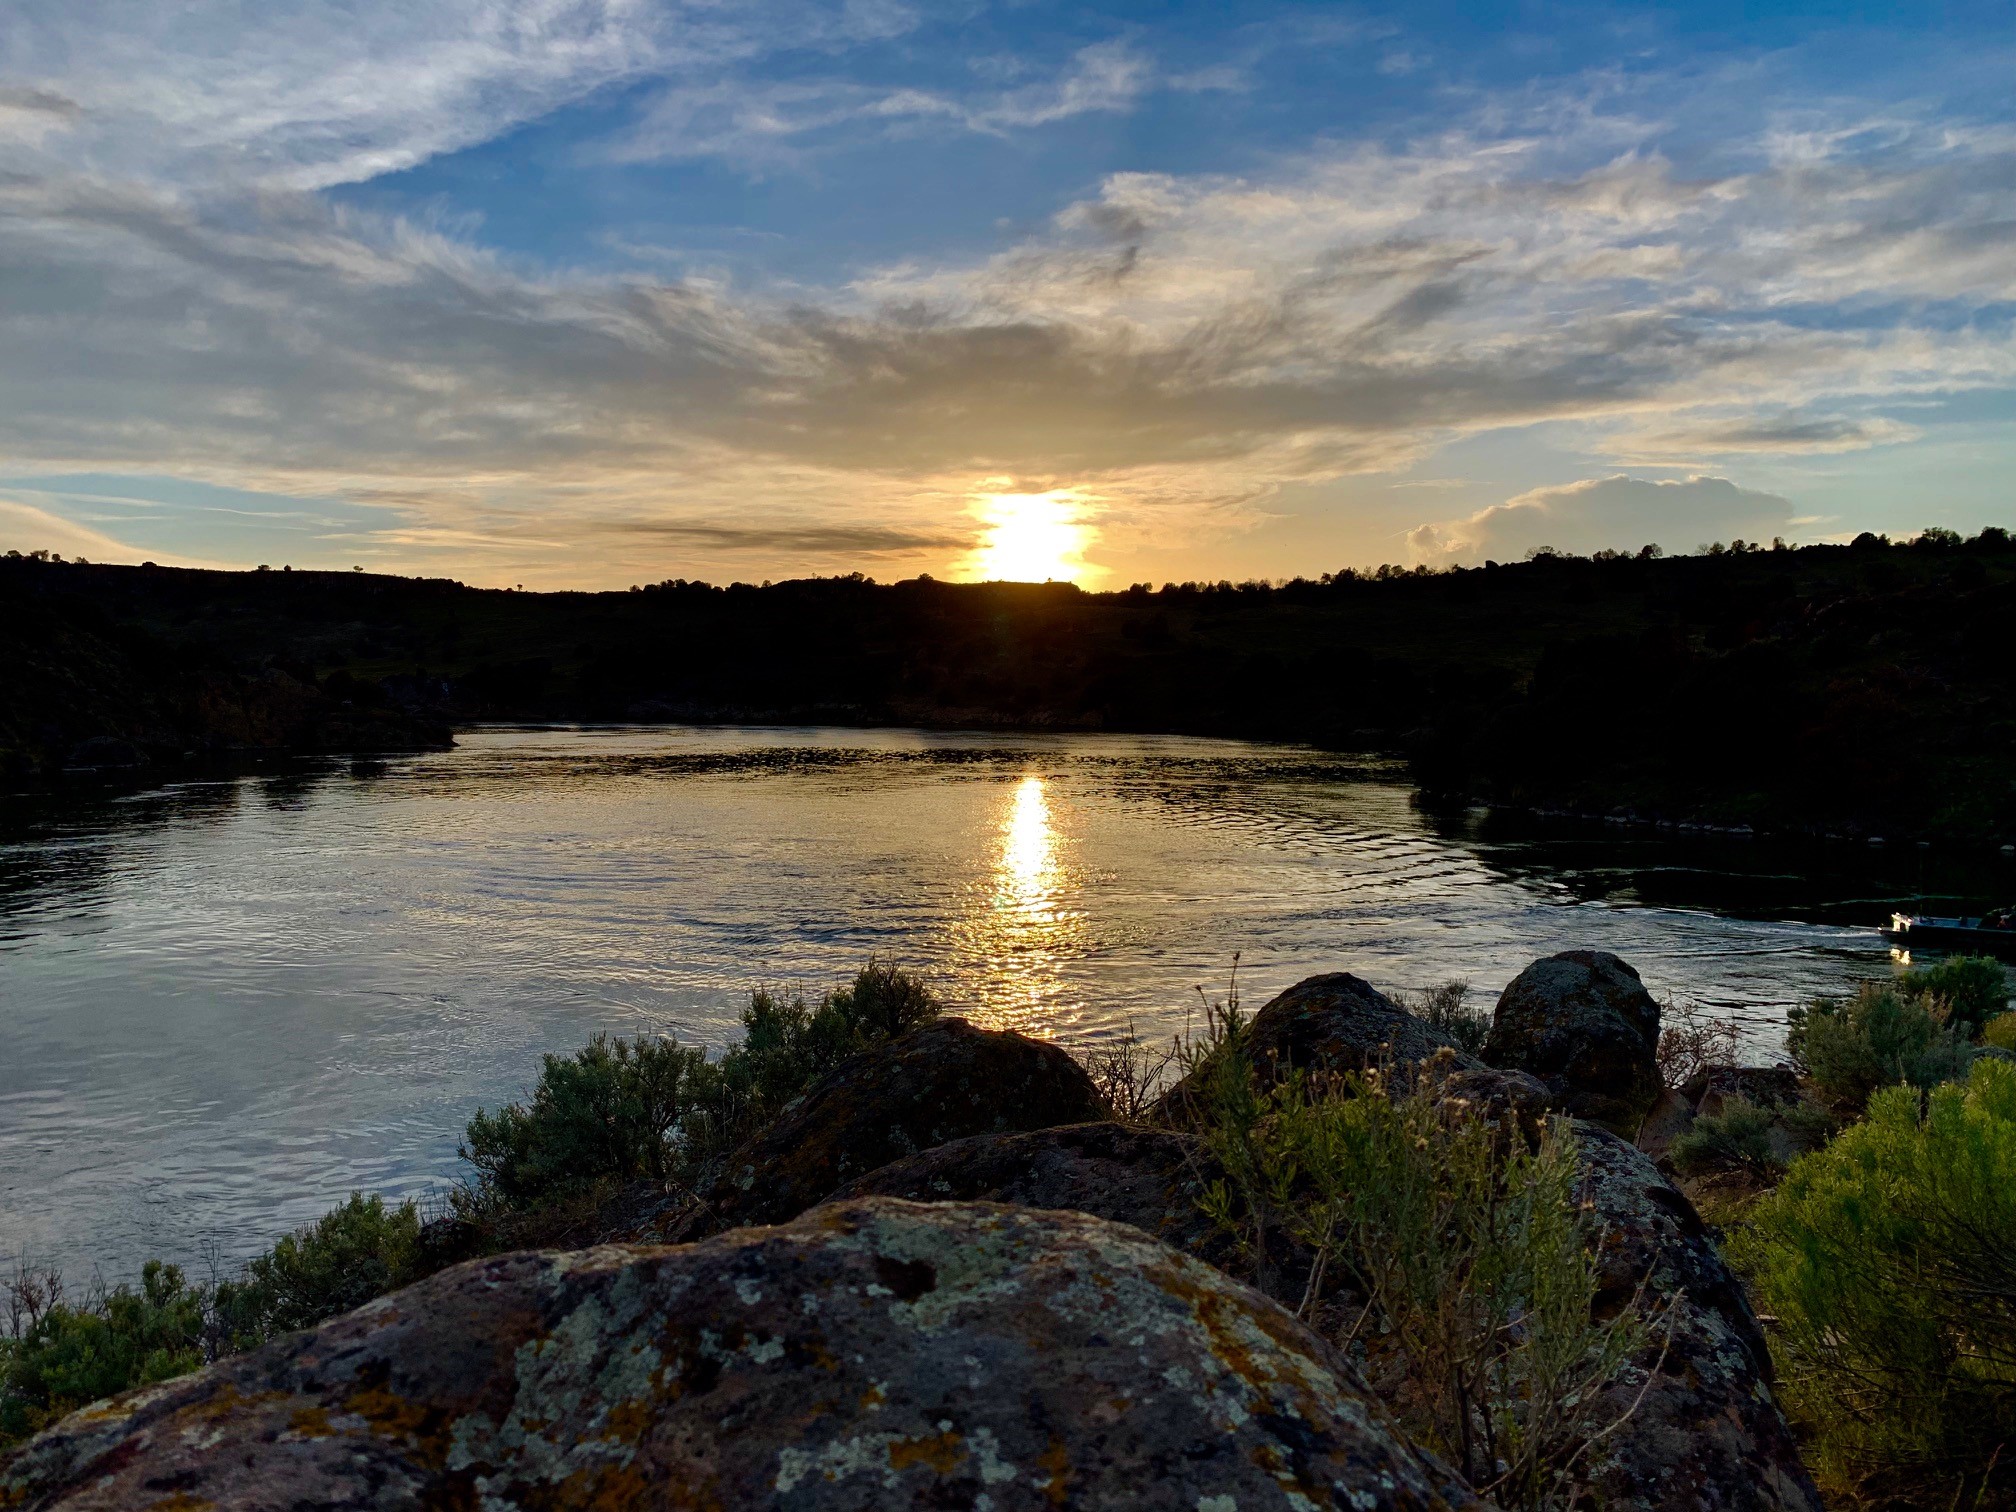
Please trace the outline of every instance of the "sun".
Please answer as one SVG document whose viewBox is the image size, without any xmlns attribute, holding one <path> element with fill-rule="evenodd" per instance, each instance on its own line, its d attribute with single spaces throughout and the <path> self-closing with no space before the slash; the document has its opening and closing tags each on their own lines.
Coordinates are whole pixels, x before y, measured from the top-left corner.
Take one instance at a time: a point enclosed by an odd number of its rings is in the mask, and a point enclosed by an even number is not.
<svg viewBox="0 0 2016 1512">
<path fill-rule="evenodd" d="M 1100 570 L 1085 563 L 1081 554 L 1097 535 L 1093 527 L 1083 522 L 1083 501 L 1075 490 L 1061 489 L 1038 494 L 1000 493 L 982 495 L 976 511 L 987 524 L 982 540 L 968 564 L 968 570 L 977 580 L 1024 582 L 1064 581 L 1079 582 Z"/>
</svg>

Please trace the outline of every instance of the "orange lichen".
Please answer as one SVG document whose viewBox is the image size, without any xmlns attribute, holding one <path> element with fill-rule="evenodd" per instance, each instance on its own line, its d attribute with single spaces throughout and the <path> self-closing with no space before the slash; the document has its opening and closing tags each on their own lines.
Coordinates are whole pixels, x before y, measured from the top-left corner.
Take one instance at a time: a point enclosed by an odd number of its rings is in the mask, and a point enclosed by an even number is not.
<svg viewBox="0 0 2016 1512">
<path fill-rule="evenodd" d="M 1071 1469 L 1068 1451 L 1062 1440 L 1053 1437 L 1045 1450 L 1036 1460 L 1037 1467 L 1048 1474 L 1042 1488 L 1046 1500 L 1053 1506 L 1062 1507 L 1068 1502 Z"/>
<path fill-rule="evenodd" d="M 956 1431 L 948 1430 L 930 1437 L 892 1441 L 887 1449 L 891 1469 L 899 1472 L 920 1464 L 926 1466 L 941 1476 L 951 1475 L 965 1454 L 960 1436 Z"/>
</svg>

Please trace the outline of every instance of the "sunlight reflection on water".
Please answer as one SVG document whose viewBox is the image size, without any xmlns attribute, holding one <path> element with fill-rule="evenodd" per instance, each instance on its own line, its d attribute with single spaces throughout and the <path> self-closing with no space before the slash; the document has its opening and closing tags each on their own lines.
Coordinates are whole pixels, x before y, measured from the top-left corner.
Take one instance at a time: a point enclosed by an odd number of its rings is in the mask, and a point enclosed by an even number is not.
<svg viewBox="0 0 2016 1512">
<path fill-rule="evenodd" d="M 474 1109 L 522 1094 L 543 1052 L 572 1050 L 593 1033 L 667 1032 L 720 1049 L 754 985 L 823 991 L 876 953 L 926 972 L 960 1014 L 1069 1041 L 1172 1033 L 1240 951 L 1251 1005 L 1314 971 L 1353 970 L 1385 990 L 1468 977 L 1482 1002 L 1535 957 L 1572 947 L 1612 949 L 1638 965 L 1652 990 L 1741 1018 L 1756 1053 L 1771 1053 L 1790 1003 L 1890 968 L 1870 921 L 1930 878 L 1815 877 L 1758 847 L 1613 836 L 1488 838 L 1470 821 L 1425 818 L 1385 763 L 1227 741 L 835 729 L 482 729 L 453 750 L 353 772 L 346 764 L 134 794 L 11 801 L 0 819 L 0 1250 L 123 1276 L 149 1253 L 189 1262 L 248 1254 L 358 1187 L 407 1195 L 453 1177 L 455 1136 Z"/>
</svg>

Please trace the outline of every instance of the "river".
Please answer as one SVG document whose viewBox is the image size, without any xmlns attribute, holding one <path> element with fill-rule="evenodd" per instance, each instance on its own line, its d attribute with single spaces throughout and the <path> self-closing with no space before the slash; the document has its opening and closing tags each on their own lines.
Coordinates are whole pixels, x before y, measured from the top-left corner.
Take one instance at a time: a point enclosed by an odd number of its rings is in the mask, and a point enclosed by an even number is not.
<svg viewBox="0 0 2016 1512">
<path fill-rule="evenodd" d="M 1133 1032 L 1160 1040 L 1195 1020 L 1202 991 L 1222 998 L 1234 968 L 1249 1007 L 1308 973 L 1349 969 L 1388 989 L 1467 979 L 1482 1003 L 1535 957 L 1576 946 L 1617 951 L 1661 998 L 1740 1021 L 1753 1058 L 1777 1051 L 1788 1006 L 1894 968 L 1871 924 L 1907 894 L 2016 891 L 2007 863 L 1948 861 L 1917 852 L 1778 851 L 1740 838 L 1497 826 L 1478 815 L 1424 816 L 1392 765 L 1299 749 L 1181 738 L 973 734 L 888 730 L 656 727 L 474 730 L 453 751 L 356 766 L 342 760 L 142 792 L 21 796 L 0 807 L 0 1254 L 118 1280 L 149 1256 L 229 1266 L 358 1188 L 402 1196 L 436 1190 L 456 1175 L 455 1137 L 473 1110 L 521 1095 L 544 1052 L 572 1050 L 598 1029 L 724 1045 L 751 987 L 825 989 L 875 955 L 917 968 L 967 1016 L 1076 1044 Z"/>
</svg>

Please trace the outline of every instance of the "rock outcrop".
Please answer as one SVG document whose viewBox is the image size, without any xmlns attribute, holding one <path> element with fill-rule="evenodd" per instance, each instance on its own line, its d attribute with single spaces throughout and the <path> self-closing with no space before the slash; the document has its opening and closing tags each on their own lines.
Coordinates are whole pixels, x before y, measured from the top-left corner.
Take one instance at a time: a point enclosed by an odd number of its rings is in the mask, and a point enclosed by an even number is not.
<svg viewBox="0 0 2016 1512">
<path fill-rule="evenodd" d="M 1355 1071 L 1372 1066 L 1416 1064 L 1447 1050 L 1462 1069 L 1483 1069 L 1483 1062 L 1463 1053 L 1450 1036 L 1398 1006 L 1354 974 L 1335 973 L 1306 978 L 1267 1002 L 1246 1028 L 1246 1048 L 1256 1076 L 1262 1085 L 1270 1085 L 1291 1069 L 1307 1071 Z M 1194 1092 L 1193 1078 L 1186 1078 L 1164 1095 L 1158 1113 L 1180 1115 Z"/>
<path fill-rule="evenodd" d="M 516 1254 L 465 1265 L 344 1317 L 195 1375 L 84 1410 L 39 1437 L 0 1474 L 0 1505 L 42 1512 L 151 1507 L 382 1509 L 424 1507 L 656 1508 L 1227 1508 L 1273 1506 L 1419 1512 L 1481 1506 L 1445 1467 L 1407 1444 L 1340 1357 L 1272 1302 L 1129 1228 L 1076 1214 L 875 1199 L 824 1208 L 786 1227 L 739 1231 L 687 1248 Z"/>
<path fill-rule="evenodd" d="M 1660 1010 L 1633 967 L 1606 951 L 1569 951 L 1543 959 L 1522 971 L 1501 993 L 1481 1056 L 1491 1066 L 1535 1074 L 1560 1096 L 1566 1112 L 1604 1124 L 1630 1138 L 1663 1091 L 1657 1063 Z"/>
<path fill-rule="evenodd" d="M 1604 1441 L 1589 1469 L 1598 1504 L 1641 1512 L 1819 1512 L 1821 1504 L 1786 1421 L 1771 1396 L 1772 1368 L 1766 1343 L 1740 1283 L 1724 1262 L 1689 1200 L 1658 1173 L 1648 1156 L 1604 1129 L 1578 1122 L 1575 1134 L 1593 1220 L 1601 1228 L 1599 1309 L 1621 1306 L 1634 1296 L 1674 1296 L 1663 1354 L 1656 1345 L 1608 1393 L 1617 1414 L 1631 1413 L 1619 1430 Z"/>
<path fill-rule="evenodd" d="M 1085 1070 L 1062 1048 L 1015 1033 L 981 1030 L 958 1018 L 945 1018 L 853 1057 L 813 1085 L 779 1120 L 732 1157 L 723 1176 L 703 1194 L 705 1204 L 686 1215 L 666 1237 L 688 1241 L 736 1224 L 784 1222 L 828 1197 L 847 1182 L 896 1160 L 972 1135 L 1039 1129 L 1103 1119 L 1108 1111 Z"/>
<path fill-rule="evenodd" d="M 850 1183 L 835 1194 L 835 1200 L 881 1195 L 925 1202 L 988 1201 L 1041 1209 L 1068 1209 L 1131 1225 L 1176 1248 L 1217 1263 L 1227 1262 L 1226 1242 L 1200 1210 L 1199 1199 L 1216 1166 L 1193 1138 L 1166 1130 L 1101 1122 L 1023 1133 L 979 1136 L 957 1141 L 889 1164 Z"/>
</svg>

